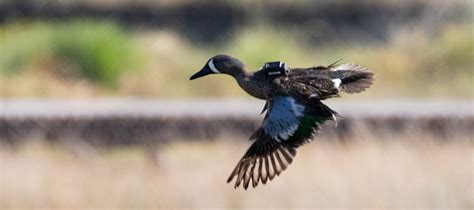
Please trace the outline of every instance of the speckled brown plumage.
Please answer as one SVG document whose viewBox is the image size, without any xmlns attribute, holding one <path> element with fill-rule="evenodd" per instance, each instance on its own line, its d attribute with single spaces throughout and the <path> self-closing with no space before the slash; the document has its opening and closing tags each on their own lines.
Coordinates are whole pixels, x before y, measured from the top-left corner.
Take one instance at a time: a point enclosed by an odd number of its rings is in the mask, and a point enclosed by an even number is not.
<svg viewBox="0 0 474 210">
<path fill-rule="evenodd" d="M 246 72 L 245 69 L 241 69 L 241 73 L 237 74 L 235 78 L 242 89 L 252 96 L 262 99 L 267 99 L 274 95 L 289 95 L 304 98 L 308 98 L 313 94 L 317 94 L 321 100 L 333 97 L 337 97 L 340 91 L 348 93 L 354 93 L 361 92 L 370 86 L 373 82 L 373 73 L 358 65 L 352 64 L 341 64 L 341 65 L 325 67 L 321 66 L 305 68 L 290 68 L 288 76 L 283 76 L 273 77 L 265 74 L 263 70 L 252 72 Z M 335 88 L 332 79 L 337 79 L 341 79 L 341 84 L 340 88 Z"/>
<path fill-rule="evenodd" d="M 371 86 L 374 80 L 374 73 L 356 64 L 332 64 L 328 66 L 321 66 L 305 68 L 287 68 L 282 62 L 271 62 L 263 68 L 255 72 L 248 72 L 242 62 L 235 58 L 225 55 L 219 55 L 211 58 L 202 69 L 190 78 L 192 80 L 210 74 L 226 74 L 234 77 L 241 88 L 249 94 L 257 98 L 267 100 L 262 113 L 267 112 L 260 128 L 249 138 L 255 141 L 237 164 L 226 182 L 236 179 L 234 186 L 236 188 L 242 185 L 246 190 L 251 182 L 254 188 L 260 183 L 264 184 L 278 176 L 291 164 L 296 153 L 296 148 L 311 141 L 320 130 L 323 123 L 329 120 L 336 120 L 337 112 L 322 103 L 322 100 L 339 96 L 339 92 L 354 93 L 362 92 Z"/>
</svg>

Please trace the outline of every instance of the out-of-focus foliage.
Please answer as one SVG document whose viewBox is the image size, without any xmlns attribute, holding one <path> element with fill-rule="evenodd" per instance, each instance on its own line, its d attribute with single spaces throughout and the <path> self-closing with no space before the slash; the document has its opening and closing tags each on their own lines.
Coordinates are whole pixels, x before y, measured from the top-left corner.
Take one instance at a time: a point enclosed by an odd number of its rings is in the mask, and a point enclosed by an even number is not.
<svg viewBox="0 0 474 210">
<path fill-rule="evenodd" d="M 32 62 L 40 57 L 50 53 L 51 47 L 51 29 L 44 24 L 12 24 L 1 28 L 0 45 L 0 73 L 16 73 L 22 70 L 27 64 Z"/>
<path fill-rule="evenodd" d="M 395 30 L 388 41 L 384 43 L 340 44 L 313 46 L 306 41 L 304 34 L 299 34 L 267 27 L 258 27 L 248 28 L 236 34 L 228 44 L 222 47 L 207 49 L 204 53 L 208 56 L 202 56 L 203 50 L 191 47 L 181 52 L 191 58 L 201 58 L 194 68 L 184 69 L 179 76 L 183 80 L 177 80 L 173 84 L 185 87 L 191 87 L 185 79 L 204 64 L 207 58 L 216 54 L 226 53 L 241 59 L 251 71 L 259 68 L 267 61 L 282 60 L 292 67 L 303 67 L 319 65 L 328 65 L 340 59 L 344 62 L 352 62 L 366 66 L 376 72 L 376 82 L 374 88 L 363 94 L 367 96 L 387 97 L 474 97 L 474 91 L 472 87 L 474 76 L 472 69 L 474 65 L 474 36 L 472 36 L 472 25 L 460 24 L 445 27 L 435 35 L 430 35 L 421 30 L 414 30 L 402 28 Z M 198 87 L 204 90 L 200 95 L 231 95 L 238 94 L 245 95 L 231 79 L 214 75 L 193 82 L 192 87 Z M 160 70 L 165 71 L 173 69 L 171 67 Z M 167 93 L 157 93 L 167 95 Z"/>
<path fill-rule="evenodd" d="M 102 95 L 146 96 L 169 97 L 202 96 L 246 96 L 229 76 L 214 75 L 191 82 L 188 79 L 190 75 L 201 68 L 209 57 L 218 54 L 230 54 L 242 60 L 250 70 L 257 70 L 265 61 L 281 60 L 293 67 L 301 67 L 319 65 L 327 65 L 342 58 L 344 62 L 355 62 L 376 71 L 376 82 L 373 88 L 362 95 L 374 97 L 474 97 L 473 85 L 474 47 L 473 25 L 468 23 L 446 25 L 434 34 L 407 27 L 395 27 L 388 41 L 371 43 L 347 43 L 319 45 L 311 45 L 305 34 L 273 27 L 263 24 L 259 24 L 243 29 L 227 40 L 223 45 L 207 46 L 192 43 L 172 32 L 159 30 L 141 31 L 132 31 L 130 37 L 116 25 L 106 22 L 93 23 L 89 22 L 74 21 L 67 23 L 30 24 L 7 24 L 0 28 L 5 36 L 0 39 L 0 72 L 0 82 L 4 84 L 1 92 L 2 96 L 49 96 L 86 97 Z"/>
<path fill-rule="evenodd" d="M 68 77 L 84 77 L 96 82 L 98 85 L 113 86 L 117 85 L 118 79 L 124 71 L 129 69 L 136 58 L 136 53 L 128 35 L 117 25 L 109 22 L 101 21 L 97 22 L 87 21 L 71 21 L 73 22 L 55 23 L 23 23 L 13 24 L 2 27 L 2 37 L 0 41 L 0 73 L 7 74 L 15 74 L 20 73 L 25 70 L 31 70 L 37 68 L 47 68 L 52 66 L 57 66 L 59 71 L 55 73 Z M 50 68 L 47 70 L 54 70 Z"/>
<path fill-rule="evenodd" d="M 72 24 L 62 25 L 59 29 L 54 38 L 54 50 L 59 57 L 64 57 L 71 60 L 79 66 L 82 74 L 87 77 L 108 85 L 115 85 L 123 72 L 129 68 L 130 63 L 134 58 L 133 50 L 128 36 L 116 25 L 108 23 L 102 23 L 94 24 L 83 22 L 73 22 Z"/>
</svg>

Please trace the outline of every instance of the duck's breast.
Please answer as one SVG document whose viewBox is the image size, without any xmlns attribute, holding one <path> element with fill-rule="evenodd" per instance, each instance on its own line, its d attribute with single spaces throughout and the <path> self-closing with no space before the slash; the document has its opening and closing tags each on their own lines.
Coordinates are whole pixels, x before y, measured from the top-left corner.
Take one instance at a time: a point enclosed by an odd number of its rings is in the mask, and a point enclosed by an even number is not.
<svg viewBox="0 0 474 210">
<path fill-rule="evenodd" d="M 248 93 L 248 94 L 260 99 L 266 99 L 266 90 L 265 86 L 267 86 L 262 82 L 248 77 L 237 81 L 239 85 L 244 91 Z"/>
</svg>

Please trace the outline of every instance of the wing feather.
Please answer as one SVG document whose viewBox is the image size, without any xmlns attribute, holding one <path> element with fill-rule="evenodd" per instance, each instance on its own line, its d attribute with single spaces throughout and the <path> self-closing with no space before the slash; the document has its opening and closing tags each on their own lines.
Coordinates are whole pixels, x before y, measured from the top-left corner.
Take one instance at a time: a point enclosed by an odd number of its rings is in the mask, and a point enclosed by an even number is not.
<svg viewBox="0 0 474 210">
<path fill-rule="evenodd" d="M 321 103 L 305 104 L 297 101 L 292 97 L 284 96 L 279 96 L 270 101 L 267 113 L 261 127 L 251 137 L 256 139 L 238 163 L 227 180 L 228 184 L 236 177 L 234 188 L 238 188 L 242 183 L 243 188 L 247 189 L 251 182 L 253 187 L 258 186 L 259 182 L 266 184 L 268 180 L 272 180 L 281 174 L 292 162 L 297 153 L 296 148 L 309 141 L 320 128 L 320 124 L 327 120 L 331 119 L 335 112 L 328 107 Z"/>
</svg>

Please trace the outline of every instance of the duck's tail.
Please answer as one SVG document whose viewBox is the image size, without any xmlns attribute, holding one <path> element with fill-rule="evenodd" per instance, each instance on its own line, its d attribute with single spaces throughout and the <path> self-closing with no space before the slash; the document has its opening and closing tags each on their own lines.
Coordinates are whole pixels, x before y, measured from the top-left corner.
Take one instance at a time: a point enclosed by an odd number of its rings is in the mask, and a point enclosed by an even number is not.
<svg viewBox="0 0 474 210">
<path fill-rule="evenodd" d="M 330 66 L 331 73 L 330 75 L 333 81 L 339 79 L 340 83 L 339 88 L 343 91 L 347 93 L 356 93 L 364 91 L 372 85 L 374 80 L 374 73 L 369 70 L 368 69 L 356 64 L 342 64 L 335 66 Z"/>
</svg>

